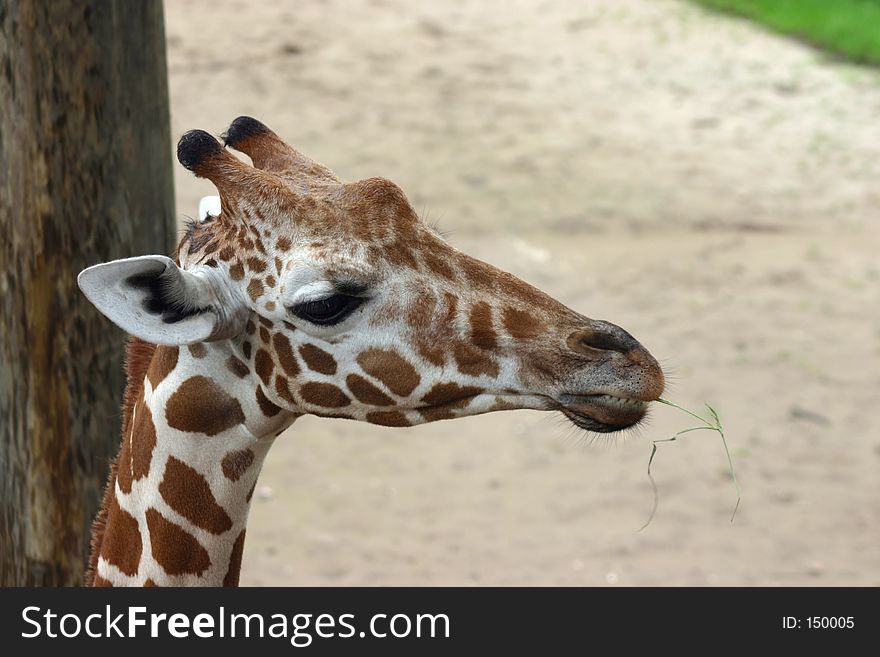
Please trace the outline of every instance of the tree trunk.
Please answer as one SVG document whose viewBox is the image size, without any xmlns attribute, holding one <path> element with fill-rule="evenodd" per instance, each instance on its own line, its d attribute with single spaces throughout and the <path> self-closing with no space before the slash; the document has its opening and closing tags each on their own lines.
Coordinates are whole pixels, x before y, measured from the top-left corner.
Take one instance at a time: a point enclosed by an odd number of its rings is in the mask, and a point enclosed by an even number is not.
<svg viewBox="0 0 880 657">
<path fill-rule="evenodd" d="M 72 585 L 80 583 L 88 555 L 89 527 L 100 501 L 109 459 L 118 447 L 124 335 L 94 309 L 76 287 L 76 275 L 82 268 L 102 261 L 146 253 L 166 253 L 172 245 L 175 229 L 163 13 L 161 1 L 95 0 L 0 0 L 0 301 L 4 317 L 0 335 L 0 585 Z"/>
</svg>

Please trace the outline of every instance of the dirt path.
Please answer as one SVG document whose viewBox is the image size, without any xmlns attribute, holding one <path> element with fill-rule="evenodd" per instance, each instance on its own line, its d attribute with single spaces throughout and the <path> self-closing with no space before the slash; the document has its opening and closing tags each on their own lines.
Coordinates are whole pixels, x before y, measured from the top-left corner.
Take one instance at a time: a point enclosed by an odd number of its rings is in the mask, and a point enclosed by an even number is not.
<svg viewBox="0 0 880 657">
<path fill-rule="evenodd" d="M 709 399 L 724 413 L 746 499 L 734 526 L 727 521 L 735 499 L 720 445 L 710 435 L 663 447 L 654 467 L 663 498 L 653 525 L 637 533 L 652 505 L 645 471 L 650 441 L 683 427 L 683 417 L 659 409 L 642 435 L 589 445 L 548 414 L 518 411 L 400 430 L 305 417 L 277 441 L 261 479 L 248 533 L 243 578 L 245 584 L 643 584 L 880 585 L 880 257 L 880 122 L 880 78 L 874 71 L 828 62 L 818 53 L 739 21 L 718 17 L 674 0 L 413 3 L 399 0 L 251 3 L 232 0 L 166 2 L 174 134 L 196 126 L 219 132 L 238 114 L 253 114 L 347 180 L 378 174 L 394 179 L 464 249 L 523 277 L 590 316 L 612 320 L 636 334 L 677 376 L 670 396 L 690 406 Z M 211 187 L 178 170 L 178 212 L 188 216 Z"/>
</svg>

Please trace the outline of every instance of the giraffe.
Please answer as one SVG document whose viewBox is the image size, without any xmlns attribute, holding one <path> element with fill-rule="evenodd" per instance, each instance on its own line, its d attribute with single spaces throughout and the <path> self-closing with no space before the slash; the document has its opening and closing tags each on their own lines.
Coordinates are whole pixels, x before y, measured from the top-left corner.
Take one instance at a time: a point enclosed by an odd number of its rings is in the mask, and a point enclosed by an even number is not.
<svg viewBox="0 0 880 657">
<path fill-rule="evenodd" d="M 617 431 L 637 424 L 664 389 L 664 375 L 655 358 L 628 333 L 612 323 L 586 318 L 512 275 L 461 253 L 418 217 L 400 188 L 382 177 L 344 183 L 333 172 L 297 151 L 262 123 L 248 116 L 234 119 L 221 142 L 205 131 L 193 130 L 181 136 L 176 155 L 183 166 L 216 186 L 220 200 L 204 199 L 198 220 L 190 222 L 173 258 L 150 254 L 91 266 L 80 273 L 78 283 L 85 296 L 108 318 L 129 334 L 120 452 L 111 466 L 101 510 L 94 522 L 86 584 L 100 586 L 238 585 L 248 512 L 261 466 L 275 438 L 303 414 L 360 420 L 393 428 L 507 409 L 558 410 L 580 429 L 599 432 Z M 249 156 L 250 164 L 230 153 L 231 148 Z"/>
</svg>

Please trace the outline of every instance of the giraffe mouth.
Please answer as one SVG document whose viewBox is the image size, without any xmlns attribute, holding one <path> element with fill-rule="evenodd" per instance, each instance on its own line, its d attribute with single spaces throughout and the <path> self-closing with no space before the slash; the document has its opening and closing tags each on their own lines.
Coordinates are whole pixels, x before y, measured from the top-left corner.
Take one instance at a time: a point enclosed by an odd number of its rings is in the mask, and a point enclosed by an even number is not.
<svg viewBox="0 0 880 657">
<path fill-rule="evenodd" d="M 589 395 L 560 395 L 560 410 L 574 425 L 586 430 L 607 433 L 623 430 L 632 427 L 642 420 L 647 412 L 648 402 L 641 400 L 606 393 Z"/>
</svg>

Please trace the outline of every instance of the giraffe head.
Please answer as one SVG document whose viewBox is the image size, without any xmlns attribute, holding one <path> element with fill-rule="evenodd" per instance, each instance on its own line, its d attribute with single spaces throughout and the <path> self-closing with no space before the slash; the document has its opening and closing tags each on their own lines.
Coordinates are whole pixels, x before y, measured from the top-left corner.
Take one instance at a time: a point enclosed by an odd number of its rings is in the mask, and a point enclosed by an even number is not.
<svg viewBox="0 0 880 657">
<path fill-rule="evenodd" d="M 647 404 L 661 395 L 665 381 L 657 361 L 630 334 L 613 324 L 581 315 L 510 274 L 461 253 L 418 218 L 401 189 L 380 177 L 344 184 L 330 170 L 303 156 L 256 119 L 239 117 L 225 134 L 225 145 L 248 155 L 253 164 L 242 162 L 206 131 L 190 131 L 178 143 L 178 159 L 188 170 L 211 181 L 219 191 L 219 208 L 189 226 L 174 261 L 162 256 L 143 256 L 97 265 L 80 274 L 80 287 L 105 315 L 127 331 L 151 343 L 178 345 L 230 340 L 240 357 L 231 362 L 229 377 L 252 378 L 259 399 L 293 413 L 358 419 L 380 425 L 403 426 L 497 410 L 524 408 L 561 411 L 579 428 L 604 432 L 631 427 L 645 415 Z"/>
</svg>

